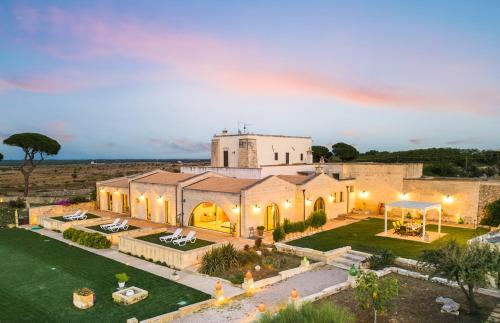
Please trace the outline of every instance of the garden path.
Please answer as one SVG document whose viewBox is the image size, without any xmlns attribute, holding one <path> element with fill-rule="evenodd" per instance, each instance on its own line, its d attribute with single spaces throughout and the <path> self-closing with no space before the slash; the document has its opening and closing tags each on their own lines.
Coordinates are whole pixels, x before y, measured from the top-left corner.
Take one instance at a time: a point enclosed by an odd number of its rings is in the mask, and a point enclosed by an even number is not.
<svg viewBox="0 0 500 323">
<path fill-rule="evenodd" d="M 288 279 L 272 285 L 263 288 L 257 291 L 251 296 L 242 295 L 219 307 L 213 307 L 202 310 L 173 321 L 174 322 L 201 322 L 205 323 L 236 322 L 249 322 L 254 321 L 257 317 L 257 307 L 262 302 L 266 305 L 266 309 L 275 309 L 286 304 L 290 293 L 293 288 L 296 288 L 300 296 L 307 296 L 319 292 L 327 287 L 343 282 L 347 280 L 347 271 L 326 265 L 318 268 L 292 277 Z M 226 296 L 226 289 L 224 293 Z"/>
<path fill-rule="evenodd" d="M 72 245 L 88 251 L 142 270 L 168 279 L 174 270 L 148 261 L 119 252 L 115 247 L 108 249 L 96 249 L 90 248 L 73 243 L 63 238 L 61 233 L 45 229 L 41 229 L 36 231 L 32 231 L 46 236 Z M 176 282 L 204 292 L 213 296 L 217 279 L 212 277 L 199 275 L 190 271 L 180 271 L 180 279 Z M 242 293 L 243 293 L 243 289 L 235 287 L 227 283 L 222 282 L 226 297 L 233 297 Z"/>
</svg>

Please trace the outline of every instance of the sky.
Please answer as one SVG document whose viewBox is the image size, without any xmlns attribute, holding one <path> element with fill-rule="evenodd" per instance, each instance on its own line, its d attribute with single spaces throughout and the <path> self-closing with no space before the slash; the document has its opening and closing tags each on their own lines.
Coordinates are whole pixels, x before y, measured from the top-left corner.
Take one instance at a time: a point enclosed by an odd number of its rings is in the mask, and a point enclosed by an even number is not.
<svg viewBox="0 0 500 323">
<path fill-rule="evenodd" d="M 57 140 L 63 145 L 57 159 L 132 158 L 208 158 L 210 138 L 225 128 L 234 133 L 245 123 L 251 133 L 311 136 L 315 144 L 328 146 L 341 141 L 355 145 L 360 150 L 403 150 L 432 147 L 500 149 L 500 1 L 258 1 L 20 1 L 0 1 L 0 140 L 18 132 L 40 132 Z M 20 150 L 0 144 L 5 160 L 22 158 Z"/>
</svg>

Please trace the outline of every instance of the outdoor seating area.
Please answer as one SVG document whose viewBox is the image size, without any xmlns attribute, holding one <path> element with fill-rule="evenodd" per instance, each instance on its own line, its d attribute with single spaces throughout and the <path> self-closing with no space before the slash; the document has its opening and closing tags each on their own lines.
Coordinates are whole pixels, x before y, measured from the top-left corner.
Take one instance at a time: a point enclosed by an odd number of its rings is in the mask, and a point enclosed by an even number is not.
<svg viewBox="0 0 500 323">
<path fill-rule="evenodd" d="M 135 226 L 129 224 L 129 220 L 125 218 L 122 222 L 120 218 L 115 218 L 113 222 L 111 223 L 102 224 L 93 226 L 87 228 L 92 230 L 107 234 L 112 234 L 127 231 L 139 229 L 139 227 Z"/>
<path fill-rule="evenodd" d="M 199 239 L 196 237 L 197 233 L 196 231 L 190 230 L 184 237 L 182 228 L 178 228 L 173 232 L 162 232 L 141 236 L 136 237 L 136 239 L 153 243 L 163 246 L 184 251 L 192 250 L 209 245 L 213 244 L 216 242 L 205 240 Z"/>
<path fill-rule="evenodd" d="M 77 210 L 74 214 L 66 215 L 62 215 L 63 219 L 71 221 L 82 220 L 87 219 L 87 211 L 85 211 Z"/>
<path fill-rule="evenodd" d="M 422 234 L 423 228 L 422 221 L 418 220 L 413 220 L 415 221 L 402 222 L 404 221 L 398 221 L 392 222 L 392 225 L 395 233 L 399 235 L 408 236 L 421 236 Z"/>
</svg>

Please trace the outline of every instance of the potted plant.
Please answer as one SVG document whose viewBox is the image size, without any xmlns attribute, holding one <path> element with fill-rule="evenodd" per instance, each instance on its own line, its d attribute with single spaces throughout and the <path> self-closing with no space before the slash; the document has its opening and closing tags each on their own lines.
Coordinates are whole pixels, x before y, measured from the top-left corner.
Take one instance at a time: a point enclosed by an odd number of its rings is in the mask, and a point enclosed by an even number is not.
<svg viewBox="0 0 500 323">
<path fill-rule="evenodd" d="M 171 279 L 175 281 L 179 280 L 180 276 L 178 272 L 176 271 L 174 271 L 171 275 Z"/>
<path fill-rule="evenodd" d="M 257 230 L 258 236 L 263 236 L 264 234 L 265 227 L 263 226 L 257 226 Z"/>
<path fill-rule="evenodd" d="M 95 301 L 95 296 L 94 292 L 90 289 L 85 287 L 86 288 L 80 288 L 74 291 L 73 294 L 73 303 L 77 308 L 81 309 L 85 309 L 89 308 L 93 306 Z"/>
<path fill-rule="evenodd" d="M 129 279 L 128 275 L 125 273 L 119 273 L 115 275 L 116 279 L 117 279 L 119 288 L 124 288 L 125 284 Z"/>
<path fill-rule="evenodd" d="M 234 223 L 230 225 L 230 231 L 233 237 L 237 237 L 236 224 Z"/>
<path fill-rule="evenodd" d="M 407 219 L 412 219 L 412 216 L 410 212 L 408 212 L 405 217 Z"/>
</svg>

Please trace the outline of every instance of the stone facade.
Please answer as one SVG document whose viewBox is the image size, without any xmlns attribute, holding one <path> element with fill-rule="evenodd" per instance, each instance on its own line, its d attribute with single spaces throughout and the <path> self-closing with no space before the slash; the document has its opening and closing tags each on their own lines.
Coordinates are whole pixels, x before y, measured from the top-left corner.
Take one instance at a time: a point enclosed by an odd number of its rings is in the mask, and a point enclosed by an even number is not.
<svg viewBox="0 0 500 323">
<path fill-rule="evenodd" d="M 257 150 L 257 144 L 255 139 L 250 139 L 239 139 L 238 167 L 245 168 L 254 168 L 258 167 Z"/>
<path fill-rule="evenodd" d="M 478 214 L 480 219 L 485 216 L 485 207 L 492 202 L 496 201 L 496 200 L 500 199 L 500 182 L 482 182 L 479 188 Z"/>
<path fill-rule="evenodd" d="M 84 203 L 74 204 L 68 206 L 56 205 L 52 205 L 37 207 L 33 207 L 29 208 L 29 223 L 32 225 L 37 225 L 41 224 L 41 220 L 45 217 L 53 217 L 63 215 L 73 214 L 78 210 L 82 210 L 91 211 L 96 209 L 95 202 L 88 202 Z"/>
</svg>

